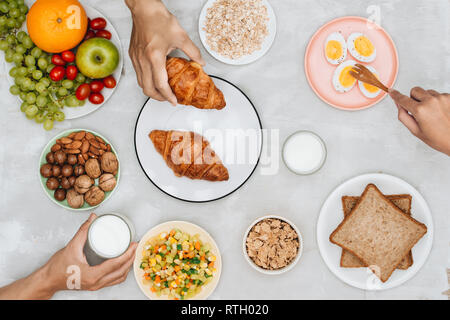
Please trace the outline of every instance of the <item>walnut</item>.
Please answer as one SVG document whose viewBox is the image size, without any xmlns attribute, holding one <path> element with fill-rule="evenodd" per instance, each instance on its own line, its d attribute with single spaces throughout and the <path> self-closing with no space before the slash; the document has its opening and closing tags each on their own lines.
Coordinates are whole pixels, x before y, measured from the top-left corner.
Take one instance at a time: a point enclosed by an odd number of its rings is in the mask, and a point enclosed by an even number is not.
<svg viewBox="0 0 450 320">
<path fill-rule="evenodd" d="M 85 194 L 94 183 L 93 179 L 92 179 L 87 175 L 81 175 L 75 180 L 75 184 L 74 187 L 77 192 L 81 194 Z"/>
<path fill-rule="evenodd" d="M 68 190 L 66 195 L 66 199 L 70 207 L 77 209 L 83 206 L 84 204 L 84 196 L 75 191 L 75 189 L 71 188 L 73 189 Z"/>
<path fill-rule="evenodd" d="M 85 171 L 88 176 L 94 179 L 98 178 L 101 174 L 101 172 L 100 165 L 97 159 L 91 158 L 85 164 Z"/>
<path fill-rule="evenodd" d="M 115 188 L 116 184 L 116 179 L 113 174 L 107 173 L 102 175 L 101 175 L 99 179 L 99 186 L 102 190 L 106 192 L 111 191 Z"/>
<path fill-rule="evenodd" d="M 90 205 L 92 206 L 96 206 L 100 204 L 104 199 L 105 194 L 100 188 L 96 186 L 92 186 L 86 193 L 84 197 L 85 197 L 85 201 Z"/>
<path fill-rule="evenodd" d="M 118 161 L 116 156 L 111 152 L 107 152 L 102 155 L 101 160 L 101 167 L 104 172 L 113 173 L 111 174 L 116 174 L 118 169 Z"/>
</svg>

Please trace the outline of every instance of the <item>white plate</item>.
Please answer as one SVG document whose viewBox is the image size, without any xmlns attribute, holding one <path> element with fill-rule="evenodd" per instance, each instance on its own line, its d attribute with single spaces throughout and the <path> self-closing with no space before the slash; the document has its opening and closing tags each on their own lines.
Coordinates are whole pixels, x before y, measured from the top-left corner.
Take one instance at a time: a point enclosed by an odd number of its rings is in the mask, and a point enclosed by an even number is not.
<svg viewBox="0 0 450 320">
<path fill-rule="evenodd" d="M 216 0 L 208 0 L 204 6 L 200 14 L 199 21 L 199 33 L 201 41 L 204 46 L 209 53 L 216 59 L 224 63 L 232 65 L 242 65 L 249 64 L 259 59 L 265 55 L 272 45 L 274 41 L 276 34 L 277 27 L 276 18 L 275 14 L 270 4 L 267 0 L 261 0 L 267 9 L 269 20 L 267 25 L 269 33 L 263 41 L 261 49 L 254 52 L 251 55 L 243 56 L 237 59 L 232 59 L 225 57 L 214 51 L 208 46 L 206 38 L 206 33 L 203 29 L 205 25 L 207 9 L 211 7 Z"/>
<path fill-rule="evenodd" d="M 99 17 L 104 18 L 107 22 L 106 30 L 110 31 L 112 35 L 111 41 L 118 49 L 120 56 L 119 65 L 113 74 L 112 74 L 116 81 L 116 87 L 111 89 L 105 88 L 101 92 L 104 97 L 104 103 L 97 105 L 90 103 L 88 99 L 83 107 L 69 107 L 65 106 L 62 110 L 64 112 L 66 120 L 76 119 L 87 115 L 95 111 L 104 105 L 112 95 L 118 86 L 122 71 L 123 65 L 123 52 L 119 36 L 111 22 L 108 18 L 91 6 L 83 4 L 83 6 L 89 18 L 93 19 Z M 14 79 L 9 76 L 9 70 L 16 64 L 5 62 L 4 55 L 2 60 L 5 66 L 4 68 L 7 75 L 8 82 L 12 85 L 14 84 Z M 26 23 L 24 23 L 22 30 L 27 31 Z M 18 95 L 17 98 L 22 101 Z"/>
<path fill-rule="evenodd" d="M 190 106 L 179 105 L 174 107 L 169 103 L 149 99 L 142 109 L 138 117 L 135 130 L 135 144 L 138 160 L 147 177 L 162 191 L 178 199 L 193 202 L 205 202 L 219 199 L 232 193 L 245 183 L 257 166 L 262 146 L 262 133 L 260 120 L 256 110 L 250 100 L 237 87 L 223 79 L 213 77 L 216 85 L 223 93 L 227 104 L 223 110 L 203 110 Z M 198 180 L 194 180 L 184 177 L 176 177 L 171 169 L 167 166 L 162 157 L 156 150 L 148 134 L 154 129 L 192 131 L 201 134 L 208 140 L 213 148 L 229 171 L 229 181 L 213 182 Z M 250 135 L 244 135 L 247 131 Z"/>
<path fill-rule="evenodd" d="M 417 190 L 406 182 L 396 177 L 385 174 L 376 174 L 365 174 L 348 180 L 336 188 L 329 196 L 325 202 L 321 210 L 317 225 L 317 239 L 320 252 L 329 269 L 342 281 L 352 286 L 365 290 L 383 290 L 396 287 L 402 284 L 414 276 L 425 263 L 431 249 L 433 240 L 433 225 L 431 213 L 425 200 Z M 387 282 L 383 283 L 367 268 L 340 268 L 340 258 L 342 250 L 339 246 L 332 244 L 329 240 L 330 235 L 343 220 L 343 213 L 341 199 L 343 195 L 360 196 L 369 182 L 375 184 L 383 194 L 410 194 L 412 197 L 412 202 L 411 213 L 413 218 L 423 223 L 427 226 L 427 232 L 412 249 L 413 260 L 414 262 L 412 266 L 406 270 L 395 270 Z"/>
<path fill-rule="evenodd" d="M 147 232 L 141 239 L 136 250 L 136 254 L 133 267 L 136 281 L 141 290 L 149 299 L 156 300 L 167 300 L 167 296 L 163 296 L 159 297 L 154 293 L 150 291 L 150 286 L 147 286 L 142 283 L 144 272 L 140 267 L 143 249 L 146 241 L 158 235 L 163 232 L 170 232 L 170 230 L 176 228 L 191 235 L 199 234 L 201 242 L 210 244 L 212 253 L 217 257 L 214 265 L 217 271 L 214 273 L 213 280 L 202 288 L 202 290 L 190 300 L 203 300 L 208 298 L 215 289 L 219 281 L 221 275 L 222 265 L 221 255 L 218 246 L 212 237 L 203 228 L 191 223 L 183 221 L 169 221 L 156 226 Z"/>
</svg>

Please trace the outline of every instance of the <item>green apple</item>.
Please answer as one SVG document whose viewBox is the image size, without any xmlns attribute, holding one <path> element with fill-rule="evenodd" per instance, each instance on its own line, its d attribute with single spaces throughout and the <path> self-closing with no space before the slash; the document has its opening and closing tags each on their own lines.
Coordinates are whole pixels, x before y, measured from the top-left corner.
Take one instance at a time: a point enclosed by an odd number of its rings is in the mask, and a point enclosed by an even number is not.
<svg viewBox="0 0 450 320">
<path fill-rule="evenodd" d="M 83 42 L 79 47 L 76 54 L 76 65 L 81 73 L 89 78 L 98 79 L 104 78 L 112 74 L 118 66 L 120 57 L 119 52 L 115 45 L 109 40 L 102 38 L 92 38 Z"/>
</svg>

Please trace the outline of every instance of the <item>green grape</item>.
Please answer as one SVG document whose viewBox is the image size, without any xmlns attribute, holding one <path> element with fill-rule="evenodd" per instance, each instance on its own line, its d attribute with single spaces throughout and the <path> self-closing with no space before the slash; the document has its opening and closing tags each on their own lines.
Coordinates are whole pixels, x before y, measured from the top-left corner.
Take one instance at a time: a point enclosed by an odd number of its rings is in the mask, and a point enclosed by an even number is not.
<svg viewBox="0 0 450 320">
<path fill-rule="evenodd" d="M 39 57 L 37 64 L 40 69 L 46 71 L 46 70 L 48 66 L 47 60 L 46 59 L 41 57 L 40 59 Z"/>
<path fill-rule="evenodd" d="M 7 21 L 7 17 L 3 15 L 1 16 L 0 17 L 0 26 L 5 26 Z"/>
<path fill-rule="evenodd" d="M 27 103 L 32 104 L 34 104 L 36 101 L 36 96 L 33 92 L 29 92 L 27 95 L 26 99 Z"/>
<path fill-rule="evenodd" d="M 78 105 L 78 100 L 75 96 L 71 95 L 72 96 L 68 96 L 65 100 L 66 105 L 70 107 L 77 107 Z"/>
<path fill-rule="evenodd" d="M 34 65 L 30 66 L 27 68 L 27 73 L 31 75 L 33 72 L 37 70 L 36 66 Z"/>
<path fill-rule="evenodd" d="M 21 91 L 20 92 L 20 88 L 16 85 L 12 85 L 10 88 L 10 93 L 14 95 L 19 95 Z"/>
<path fill-rule="evenodd" d="M 15 84 L 19 86 L 22 86 L 23 84 L 23 80 L 24 82 L 25 77 L 22 76 L 17 74 L 14 80 Z M 19 72 L 18 70 L 17 73 Z"/>
<path fill-rule="evenodd" d="M 21 44 L 20 44 L 15 47 L 16 53 L 23 54 L 26 52 L 26 48 Z"/>
<path fill-rule="evenodd" d="M 38 70 L 34 70 L 36 71 L 33 71 L 32 75 L 35 80 L 37 80 L 41 79 L 43 75 L 42 71 Z"/>
<path fill-rule="evenodd" d="M 63 112 L 59 111 L 57 111 L 56 113 L 55 111 L 54 118 L 55 120 L 61 122 L 62 120 L 63 122 L 65 118 L 65 114 Z"/>
<path fill-rule="evenodd" d="M 63 97 L 67 95 L 68 94 L 68 90 L 66 88 L 62 87 L 58 89 L 57 93 L 59 97 Z"/>
<path fill-rule="evenodd" d="M 38 93 L 44 93 L 42 92 L 46 91 L 46 85 L 45 87 L 44 83 L 40 82 L 38 82 L 35 87 L 36 91 L 40 92 Z"/>
<path fill-rule="evenodd" d="M 45 85 L 46 89 L 51 83 L 51 80 L 47 78 L 42 78 L 41 77 L 40 82 Z"/>
<path fill-rule="evenodd" d="M 16 20 L 13 18 L 8 18 L 6 24 L 6 26 L 10 28 L 14 28 L 16 25 Z"/>
<path fill-rule="evenodd" d="M 20 22 L 20 27 L 23 23 L 24 21 L 25 23 L 26 17 L 25 15 L 21 15 L 17 17 L 16 20 L 19 24 Z M 19 26 L 18 28 L 20 28 Z"/>
<path fill-rule="evenodd" d="M 43 124 L 45 130 L 49 131 L 50 130 L 53 128 L 53 120 L 49 119 L 46 119 Z"/>
<path fill-rule="evenodd" d="M 34 119 L 36 123 L 43 123 L 45 119 L 45 116 L 43 112 L 39 112 L 35 115 Z"/>
<path fill-rule="evenodd" d="M 20 10 L 17 8 L 12 8 L 9 12 L 10 17 L 15 18 L 19 17 L 20 13 Z"/>
<path fill-rule="evenodd" d="M 78 73 L 75 79 L 75 81 L 79 82 L 80 83 L 84 83 L 86 79 L 86 78 L 82 73 Z"/>
<path fill-rule="evenodd" d="M 28 35 L 27 35 L 23 37 L 22 44 L 26 47 L 24 48 L 31 49 L 34 45 L 31 39 Z"/>
<path fill-rule="evenodd" d="M 36 61 L 34 56 L 30 55 L 27 55 L 25 58 L 25 65 L 30 66 L 28 67 L 32 66 L 35 66 Z"/>
<path fill-rule="evenodd" d="M 12 9 L 17 8 L 18 6 L 17 2 L 13 1 L 8 1 L 9 3 L 9 8 Z"/>
<path fill-rule="evenodd" d="M 18 6 L 19 5 L 20 7 L 20 5 L 24 5 L 24 0 L 15 0 Z"/>
<path fill-rule="evenodd" d="M 15 26 L 13 26 L 17 29 L 21 27 L 22 25 L 22 23 L 18 17 L 15 21 Z"/>
<path fill-rule="evenodd" d="M 74 84 L 73 81 L 69 80 L 65 79 L 67 80 L 63 80 L 62 82 L 62 86 L 67 89 L 69 89 L 73 88 Z"/>
<path fill-rule="evenodd" d="M 12 58 L 14 62 L 18 65 L 21 65 L 24 58 L 23 59 L 23 54 L 21 54 L 17 52 L 15 53 L 14 53 Z"/>
<path fill-rule="evenodd" d="M 78 102 L 78 106 L 82 107 L 83 106 L 86 104 L 86 100 L 78 100 L 77 98 Z"/>
<path fill-rule="evenodd" d="M 41 55 L 42 54 L 42 50 L 40 48 L 36 47 L 31 50 L 31 54 L 34 58 L 38 59 Z"/>
<path fill-rule="evenodd" d="M 22 43 L 23 40 L 26 35 L 27 37 L 27 33 L 23 31 L 19 31 L 16 36 L 18 40 L 18 41 Z"/>
<path fill-rule="evenodd" d="M 16 43 L 16 37 L 13 35 L 11 34 L 9 35 L 5 38 L 7 42 L 7 43 L 11 45 Z"/>
<path fill-rule="evenodd" d="M 21 112 L 25 112 L 25 111 L 28 106 L 29 105 L 25 102 L 22 103 L 20 108 Z"/>
<path fill-rule="evenodd" d="M 5 40 L 0 40 L 0 50 L 5 51 L 9 48 L 9 45 L 7 41 Z"/>
<path fill-rule="evenodd" d="M 27 100 L 26 99 L 27 93 L 22 91 L 19 93 L 20 100 L 21 99 L 23 101 Z"/>
<path fill-rule="evenodd" d="M 6 50 L 5 55 L 5 61 L 9 63 L 13 62 L 13 58 L 14 52 L 13 50 L 9 48 L 9 49 Z"/>
<path fill-rule="evenodd" d="M 16 78 L 17 76 L 18 68 L 16 67 L 14 67 L 10 69 L 9 74 L 11 77 Z"/>
<path fill-rule="evenodd" d="M 36 99 L 36 105 L 39 107 L 43 107 L 48 103 L 48 99 L 44 96 L 43 95 L 39 95 Z"/>
<path fill-rule="evenodd" d="M 26 75 L 28 71 L 27 72 L 27 68 L 23 67 L 19 67 L 18 70 L 18 75 L 23 76 L 25 76 Z"/>
<path fill-rule="evenodd" d="M 1 2 L 0 5 L 0 11 L 4 13 L 8 13 L 9 9 L 9 5 L 5 2 Z"/>
<path fill-rule="evenodd" d="M 25 110 L 25 114 L 29 117 L 33 118 L 38 112 L 39 110 L 37 106 L 33 104 L 29 105 L 28 105 Z"/>
<path fill-rule="evenodd" d="M 50 73 L 51 71 L 55 66 L 56 65 L 50 64 L 49 64 L 46 70 L 47 73 Z"/>
</svg>

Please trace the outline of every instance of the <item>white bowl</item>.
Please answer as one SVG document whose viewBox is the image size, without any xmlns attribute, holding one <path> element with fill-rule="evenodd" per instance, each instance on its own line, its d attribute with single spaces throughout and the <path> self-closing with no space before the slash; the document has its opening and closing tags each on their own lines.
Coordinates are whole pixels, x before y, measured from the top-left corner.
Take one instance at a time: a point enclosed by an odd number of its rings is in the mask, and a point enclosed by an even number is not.
<svg viewBox="0 0 450 320">
<path fill-rule="evenodd" d="M 271 275 L 278 275 L 286 272 L 292 269 L 298 262 L 302 254 L 303 250 L 303 241 L 302 236 L 298 228 L 292 222 L 285 218 L 280 216 L 272 215 L 268 215 L 259 218 L 254 221 L 248 228 L 244 234 L 243 241 L 243 246 L 242 246 L 245 259 L 250 265 L 252 267 L 256 270 L 264 274 Z M 299 242 L 299 248 L 297 254 L 295 258 L 290 264 L 283 268 L 276 270 L 270 270 L 264 269 L 256 265 L 248 255 L 246 246 L 246 242 L 248 235 L 250 231 L 257 223 L 261 221 L 269 218 L 282 220 L 290 225 L 294 229 L 298 236 Z"/>
</svg>

